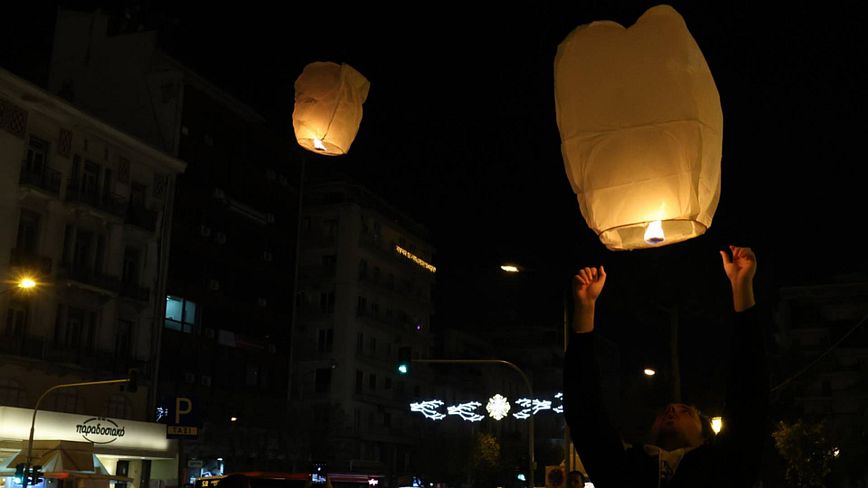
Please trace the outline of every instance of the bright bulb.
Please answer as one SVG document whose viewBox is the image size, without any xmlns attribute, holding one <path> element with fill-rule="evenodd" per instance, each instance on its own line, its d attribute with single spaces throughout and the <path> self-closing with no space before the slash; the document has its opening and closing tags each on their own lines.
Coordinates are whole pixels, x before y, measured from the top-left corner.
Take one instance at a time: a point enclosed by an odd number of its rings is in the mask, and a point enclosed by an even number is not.
<svg viewBox="0 0 868 488">
<path fill-rule="evenodd" d="M 517 266 L 511 265 L 501 265 L 500 267 L 503 271 L 512 273 L 516 273 L 520 271 L 519 270 Z"/>
<path fill-rule="evenodd" d="M 408 372 L 408 367 L 406 364 L 402 364 L 398 366 L 398 369 L 399 373 L 403 374 L 407 374 Z"/>
<path fill-rule="evenodd" d="M 644 374 L 647 376 L 654 376 L 656 373 L 657 372 L 653 369 L 648 368 L 644 369 Z"/>
<path fill-rule="evenodd" d="M 840 449 L 836 447 L 836 448 L 833 449 L 832 453 L 835 458 L 839 457 L 840 453 Z"/>
<path fill-rule="evenodd" d="M 321 140 L 317 138 L 313 138 L 313 142 L 314 146 L 317 150 L 325 151 L 327 149 L 326 148 Z"/>
<path fill-rule="evenodd" d="M 711 427 L 715 434 L 717 434 L 721 431 L 722 427 L 722 417 L 717 416 L 711 418 Z"/>
<path fill-rule="evenodd" d="M 24 289 L 31 289 L 35 287 L 37 283 L 36 282 L 36 281 L 31 278 L 27 277 L 25 277 L 20 280 L 18 284 L 18 287 Z"/>
<path fill-rule="evenodd" d="M 237 417 L 233 416 L 230 419 L 231 422 L 235 422 L 237 421 Z"/>
<path fill-rule="evenodd" d="M 665 240 L 665 236 L 662 228 L 662 224 L 660 220 L 649 223 L 644 234 L 644 241 L 649 244 L 656 245 L 661 243 Z"/>
</svg>

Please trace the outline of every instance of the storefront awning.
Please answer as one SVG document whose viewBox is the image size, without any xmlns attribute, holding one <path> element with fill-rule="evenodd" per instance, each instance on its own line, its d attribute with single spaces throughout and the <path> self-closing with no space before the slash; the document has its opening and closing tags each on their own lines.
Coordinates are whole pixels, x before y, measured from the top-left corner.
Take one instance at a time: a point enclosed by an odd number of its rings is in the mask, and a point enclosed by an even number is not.
<svg viewBox="0 0 868 488">
<path fill-rule="evenodd" d="M 43 473 L 62 472 L 95 472 L 94 456 L 92 443 L 72 441 L 52 440 L 34 440 L 31 455 L 31 465 L 42 466 Z M 27 462 L 27 441 L 22 441 L 22 447 L 19 453 L 6 463 L 5 469 L 14 469 L 17 464 Z"/>
</svg>

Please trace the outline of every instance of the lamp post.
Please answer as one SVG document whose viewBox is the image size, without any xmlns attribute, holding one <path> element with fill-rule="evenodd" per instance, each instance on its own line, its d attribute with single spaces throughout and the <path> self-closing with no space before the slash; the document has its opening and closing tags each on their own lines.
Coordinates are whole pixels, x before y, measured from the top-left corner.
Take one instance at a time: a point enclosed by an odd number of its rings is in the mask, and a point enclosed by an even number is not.
<svg viewBox="0 0 868 488">
<path fill-rule="evenodd" d="M 106 380 L 55 385 L 46 390 L 38 399 L 34 408 L 29 436 L 27 453 L 26 458 L 26 471 L 30 472 L 32 460 L 32 450 L 34 435 L 36 416 L 41 402 L 49 393 L 58 389 L 83 386 L 91 386 L 126 383 L 132 385 L 133 390 L 137 384 L 137 372 L 134 370 L 130 370 L 129 377 L 122 379 Z M 26 488 L 27 478 L 25 478 L 25 488 Z"/>
<path fill-rule="evenodd" d="M 413 359 L 412 362 L 417 363 L 444 364 L 500 364 L 510 367 L 520 375 L 528 391 L 529 398 L 533 398 L 533 390 L 530 381 L 525 373 L 515 364 L 505 360 L 495 359 Z M 533 488 L 535 481 L 534 471 L 536 466 L 535 460 L 534 435 L 534 415 L 529 416 L 528 433 L 529 479 L 528 477 L 529 487 Z"/>
</svg>

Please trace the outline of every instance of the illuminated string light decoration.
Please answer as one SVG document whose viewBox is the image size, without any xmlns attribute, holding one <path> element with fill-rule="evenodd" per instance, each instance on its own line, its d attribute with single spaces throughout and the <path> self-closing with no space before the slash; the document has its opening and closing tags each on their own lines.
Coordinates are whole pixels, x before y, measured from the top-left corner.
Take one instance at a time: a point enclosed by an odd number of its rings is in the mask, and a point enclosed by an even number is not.
<svg viewBox="0 0 868 488">
<path fill-rule="evenodd" d="M 366 99 L 370 86 L 369 81 L 349 65 L 330 62 L 314 62 L 307 65 L 295 82 L 295 102 L 293 114 L 293 127 L 298 144 L 308 150 L 319 154 L 332 156 L 346 154 L 358 131 L 362 117 L 362 105 Z"/>
<path fill-rule="evenodd" d="M 508 415 L 510 408 L 510 404 L 506 398 L 498 394 L 496 394 L 488 400 L 486 407 L 486 411 L 490 414 L 488 415 L 496 420 L 500 420 L 504 418 Z"/>
<path fill-rule="evenodd" d="M 515 403 L 524 408 L 522 410 L 513 414 L 514 417 L 521 419 L 525 419 L 532 415 L 536 414 L 542 410 L 547 410 L 551 409 L 551 401 L 545 400 L 530 399 L 526 398 L 521 398 Z"/>
<path fill-rule="evenodd" d="M 436 271 L 436 267 L 430 264 L 407 250 L 398 245 L 395 245 L 395 249 L 397 253 L 402 255 L 406 257 L 420 266 L 433 273 L 437 272 Z"/>
<path fill-rule="evenodd" d="M 447 407 L 448 415 L 456 415 L 467 421 L 474 422 L 481 421 L 485 416 L 472 412 L 481 405 L 481 402 L 469 402 Z"/>
<path fill-rule="evenodd" d="M 676 243 L 704 234 L 710 225 L 720 197 L 723 118 L 719 95 L 705 58 L 680 15 L 669 5 L 658 5 L 648 10 L 628 29 L 612 21 L 598 21 L 576 28 L 560 43 L 555 59 L 555 83 L 556 115 L 566 173 L 587 224 L 609 250 L 632 250 Z"/>
<path fill-rule="evenodd" d="M 410 404 L 410 408 L 411 412 L 420 412 L 427 418 L 433 420 L 439 420 L 445 418 L 446 415 L 437 411 L 437 409 L 445 403 L 443 401 L 435 400 L 429 400 Z"/>
<path fill-rule="evenodd" d="M 443 401 L 437 400 L 429 400 L 421 402 L 410 403 L 410 411 L 422 413 L 426 418 L 433 420 L 442 420 L 448 415 L 455 415 L 466 421 L 477 422 L 486 417 L 475 412 L 482 404 L 476 401 L 463 403 L 446 407 L 447 414 L 442 413 Z M 514 402 L 522 409 L 512 414 L 515 418 L 523 420 L 544 411 L 552 411 L 559 414 L 563 413 L 562 393 L 558 393 L 554 397 L 559 403 L 553 406 L 552 400 L 520 398 Z M 499 393 L 490 398 L 486 407 L 491 417 L 499 420 L 507 416 L 511 408 L 510 401 Z M 496 412 L 503 412 L 502 416 Z M 495 413 L 491 414 L 493 409 Z"/>
</svg>

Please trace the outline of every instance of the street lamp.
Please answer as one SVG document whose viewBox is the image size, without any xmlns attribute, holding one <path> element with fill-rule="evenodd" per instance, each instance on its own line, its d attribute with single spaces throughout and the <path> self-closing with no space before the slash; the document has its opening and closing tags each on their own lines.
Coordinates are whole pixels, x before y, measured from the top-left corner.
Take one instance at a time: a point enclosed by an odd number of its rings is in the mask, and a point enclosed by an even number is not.
<svg viewBox="0 0 868 488">
<path fill-rule="evenodd" d="M 320 155 L 337 156 L 347 153 L 358 131 L 362 116 L 362 105 L 366 99 L 370 86 L 370 81 L 349 65 L 330 62 L 314 62 L 307 65 L 295 82 L 295 95 L 292 119 L 296 141 L 302 148 Z M 293 294 L 289 332 L 287 401 L 292 401 L 294 333 L 297 316 L 297 294 L 302 222 L 306 157 L 302 155 L 298 188 L 296 240 L 292 290 Z"/>
</svg>

